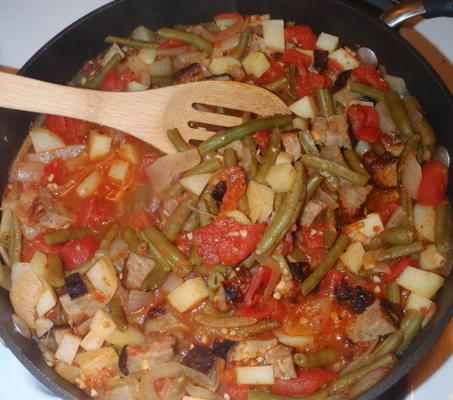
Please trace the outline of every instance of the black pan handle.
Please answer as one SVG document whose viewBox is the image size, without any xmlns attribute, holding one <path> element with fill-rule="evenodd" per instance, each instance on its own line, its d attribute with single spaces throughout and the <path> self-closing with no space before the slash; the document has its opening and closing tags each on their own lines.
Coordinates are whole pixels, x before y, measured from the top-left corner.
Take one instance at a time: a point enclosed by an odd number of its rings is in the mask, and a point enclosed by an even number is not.
<svg viewBox="0 0 453 400">
<path fill-rule="evenodd" d="M 391 27 L 395 27 L 405 20 L 418 15 L 422 15 L 426 18 L 432 18 L 442 16 L 446 16 L 453 17 L 453 0 L 406 0 L 392 7 L 383 13 L 380 17 L 382 21 L 383 21 Z"/>
</svg>

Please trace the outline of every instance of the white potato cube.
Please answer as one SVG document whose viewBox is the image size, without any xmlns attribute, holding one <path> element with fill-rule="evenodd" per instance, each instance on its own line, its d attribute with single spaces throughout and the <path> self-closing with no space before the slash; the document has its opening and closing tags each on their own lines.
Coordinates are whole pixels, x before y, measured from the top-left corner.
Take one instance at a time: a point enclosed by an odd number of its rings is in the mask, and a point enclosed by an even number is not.
<svg viewBox="0 0 453 400">
<path fill-rule="evenodd" d="M 274 51 L 283 52 L 285 49 L 284 24 L 283 19 L 278 19 L 274 20 L 266 20 L 262 22 L 264 42 L 267 48 Z"/>
<path fill-rule="evenodd" d="M 420 257 L 419 262 L 420 267 L 426 270 L 431 270 L 440 268 L 445 262 L 445 258 L 437 249 L 434 244 L 429 244 L 425 249 L 425 250 L 420 253 Z"/>
<path fill-rule="evenodd" d="M 45 128 L 39 127 L 33 127 L 29 132 L 34 149 L 37 153 L 41 152 L 54 150 L 60 148 L 65 147 L 65 143 L 61 137 L 57 134 Z"/>
<path fill-rule="evenodd" d="M 139 158 L 137 150 L 134 144 L 130 143 L 123 143 L 120 147 L 118 152 L 119 156 L 123 158 L 124 160 L 128 161 L 133 164 L 138 164 L 139 160 Z"/>
<path fill-rule="evenodd" d="M 60 345 L 59 345 L 55 354 L 55 358 L 59 360 L 63 361 L 71 365 L 78 350 L 81 340 L 79 337 L 71 333 L 65 333 L 61 341 Z"/>
<path fill-rule="evenodd" d="M 276 165 L 288 163 L 290 163 L 294 160 L 293 159 L 292 155 L 286 152 L 281 151 L 278 155 L 275 162 Z"/>
<path fill-rule="evenodd" d="M 330 53 L 331 53 L 338 47 L 339 41 L 339 37 L 323 32 L 318 36 L 318 38 L 316 44 L 317 49 L 328 51 Z"/>
<path fill-rule="evenodd" d="M 108 176 L 109 178 L 121 184 L 122 183 L 126 181 L 129 176 L 130 172 L 130 166 L 129 162 L 122 160 L 117 159 L 113 161 L 110 168 L 109 167 Z"/>
<path fill-rule="evenodd" d="M 132 92 L 145 90 L 149 88 L 149 85 L 146 85 L 142 83 L 134 81 L 131 81 L 127 83 L 127 91 Z"/>
<path fill-rule="evenodd" d="M 241 67 L 241 64 L 239 60 L 233 57 L 229 56 L 224 56 L 220 57 L 216 57 L 212 59 L 208 67 L 211 73 L 215 75 L 219 75 L 227 73 L 233 68 Z"/>
<path fill-rule="evenodd" d="M 407 266 L 397 280 L 398 284 L 406 289 L 419 295 L 427 298 L 431 298 L 443 284 L 445 280 L 442 276 L 431 272 L 425 271 L 421 269 L 410 266 Z"/>
<path fill-rule="evenodd" d="M 117 369 L 118 359 L 118 355 L 115 350 L 111 347 L 103 347 L 96 350 L 92 350 L 80 353 L 76 357 L 76 361 L 80 367 L 82 373 L 86 376 L 92 376 L 105 369 L 109 370 L 110 369 L 114 371 Z"/>
<path fill-rule="evenodd" d="M 107 342 L 115 346 L 122 347 L 128 345 L 138 345 L 144 343 L 145 341 L 144 335 L 137 329 L 129 325 L 126 330 L 127 331 L 122 332 L 117 329 L 106 339 Z"/>
<path fill-rule="evenodd" d="M 209 294 L 203 278 L 199 277 L 187 280 L 181 285 L 168 295 L 168 300 L 172 306 L 180 312 L 184 312 L 188 310 L 206 298 Z"/>
<path fill-rule="evenodd" d="M 96 290 L 98 291 L 106 297 L 106 301 L 110 300 L 116 292 L 118 285 L 118 279 L 116 271 L 110 259 L 106 257 L 101 257 L 96 263 L 86 274 L 90 280 Z"/>
<path fill-rule="evenodd" d="M 57 360 L 55 364 L 55 371 L 61 376 L 70 382 L 74 384 L 76 383 L 76 379 L 79 377 L 80 373 L 80 368 L 75 366 L 70 365 L 60 360 Z"/>
<path fill-rule="evenodd" d="M 294 167 L 289 163 L 274 165 L 270 167 L 265 179 L 268 184 L 270 185 L 274 192 L 279 193 L 283 193 L 289 191 L 293 184 L 295 180 L 297 173 Z"/>
<path fill-rule="evenodd" d="M 311 96 L 305 96 L 293 103 L 288 107 L 293 113 L 300 117 L 305 118 L 315 118 L 318 114 L 318 110 L 317 105 L 315 99 Z"/>
<path fill-rule="evenodd" d="M 414 224 L 417 231 L 424 238 L 434 243 L 435 233 L 434 235 L 435 227 L 435 208 L 432 206 L 428 206 L 417 203 L 414 207 L 413 211 L 414 219 Z"/>
<path fill-rule="evenodd" d="M 297 117 L 293 119 L 293 125 L 295 129 L 304 130 L 308 129 L 309 127 L 308 121 L 306 119 L 298 117 Z"/>
<path fill-rule="evenodd" d="M 40 337 L 44 336 L 54 325 L 53 321 L 49 319 L 45 318 L 38 318 L 35 322 L 35 328 L 36 334 L 39 338 Z"/>
<path fill-rule="evenodd" d="M 273 211 L 273 203 L 275 194 L 273 190 L 269 187 L 265 185 L 258 183 L 254 181 L 250 181 L 246 191 L 247 200 L 250 212 L 249 213 L 249 217 L 252 222 L 262 222 L 266 220 Z"/>
<path fill-rule="evenodd" d="M 238 384 L 252 385 L 272 385 L 274 382 L 274 376 L 273 369 L 272 365 L 266 365 L 264 366 L 252 366 L 236 367 L 235 370 L 236 376 L 236 380 Z"/>
<path fill-rule="evenodd" d="M 190 177 L 182 178 L 180 181 L 181 185 L 187 190 L 197 195 L 200 195 L 207 184 L 212 175 L 211 173 L 206 173 L 208 174 L 203 174 L 188 176 Z"/>
<path fill-rule="evenodd" d="M 110 315 L 101 309 L 98 309 L 94 315 L 90 324 L 90 329 L 98 336 L 105 339 L 111 335 L 116 329 L 116 325 L 112 319 Z"/>
<path fill-rule="evenodd" d="M 362 266 L 365 252 L 364 248 L 361 242 L 352 242 L 347 248 L 345 252 L 341 254 L 339 258 L 343 263 L 350 271 L 354 273 L 358 273 L 358 272 Z"/>
<path fill-rule="evenodd" d="M 46 265 L 47 267 L 47 255 L 39 251 L 35 251 L 32 258 L 30 262 L 31 267 L 37 276 L 45 280 L 45 278 L 47 274 Z"/>
<path fill-rule="evenodd" d="M 138 55 L 138 56 L 145 64 L 150 65 L 155 61 L 157 51 L 156 50 L 156 49 L 147 48 L 143 48 L 139 50 Z"/>
<path fill-rule="evenodd" d="M 41 317 L 54 307 L 57 303 L 57 297 L 53 288 L 49 287 L 43 292 L 38 301 L 36 308 L 37 313 L 39 317 Z"/>
<path fill-rule="evenodd" d="M 252 51 L 246 56 L 242 62 L 243 67 L 248 74 L 253 75 L 258 78 L 271 67 L 271 66 L 264 53 L 257 51 Z"/>
<path fill-rule="evenodd" d="M 104 338 L 99 337 L 94 331 L 89 331 L 85 336 L 82 341 L 80 345 L 85 351 L 94 350 L 101 348 L 104 341 Z"/>
<path fill-rule="evenodd" d="M 83 198 L 92 195 L 97 189 L 100 184 L 102 179 L 102 175 L 101 174 L 98 170 L 94 170 L 94 171 L 84 178 L 77 188 L 75 190 L 78 195 Z"/>
<path fill-rule="evenodd" d="M 345 69 L 343 70 L 348 70 L 353 69 L 359 66 L 359 62 L 356 58 L 354 54 L 349 49 L 345 48 L 341 48 L 336 50 L 328 56 L 330 58 L 335 61 Z"/>
<path fill-rule="evenodd" d="M 429 299 L 425 297 L 421 296 L 414 292 L 412 292 L 407 299 L 405 309 L 408 310 L 412 309 L 418 311 L 419 311 L 426 315 L 429 310 L 434 303 Z"/>
<path fill-rule="evenodd" d="M 379 233 L 383 231 L 384 229 L 381 219 L 378 213 L 370 213 L 363 219 L 355 222 L 349 225 L 345 229 L 345 231 L 351 238 L 355 232 L 357 232 L 367 237 L 367 238 L 371 238 L 375 236 Z"/>
<path fill-rule="evenodd" d="M 102 134 L 96 131 L 90 131 L 88 143 L 88 153 L 89 159 L 93 161 L 99 159 L 108 155 L 111 149 L 112 139 L 110 136 Z"/>
</svg>

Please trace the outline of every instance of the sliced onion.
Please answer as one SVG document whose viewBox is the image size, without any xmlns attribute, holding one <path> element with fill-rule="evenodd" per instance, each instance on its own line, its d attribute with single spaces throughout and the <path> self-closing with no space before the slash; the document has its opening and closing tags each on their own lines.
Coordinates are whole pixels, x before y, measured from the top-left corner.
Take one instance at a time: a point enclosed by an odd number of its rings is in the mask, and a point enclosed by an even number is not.
<svg viewBox="0 0 453 400">
<path fill-rule="evenodd" d="M 369 389 L 382 379 L 387 373 L 389 369 L 388 367 L 379 367 L 374 370 L 368 373 L 355 384 L 352 387 L 348 395 L 351 398 L 355 398 Z"/>
<path fill-rule="evenodd" d="M 177 56 L 188 52 L 188 46 L 181 46 L 179 47 L 164 49 L 158 49 L 156 50 L 156 54 L 157 56 L 166 57 Z"/>
<path fill-rule="evenodd" d="M 421 167 L 416 158 L 414 152 L 410 151 L 405 158 L 404 170 L 402 176 L 402 181 L 403 187 L 405 187 L 408 193 L 411 198 L 416 200 L 418 196 L 418 192 L 422 176 L 422 172 Z"/>
<path fill-rule="evenodd" d="M 316 200 L 320 202 L 330 209 L 335 209 L 339 207 L 339 203 L 333 199 L 330 195 L 323 191 L 322 189 L 318 188 L 318 189 L 313 196 L 313 200 Z"/>
<path fill-rule="evenodd" d="M 160 363 L 157 368 L 153 368 L 143 376 L 140 382 L 140 391 L 144 399 L 159 399 L 160 397 L 156 392 L 154 387 L 154 383 L 157 379 L 168 378 L 174 378 L 179 376 L 184 373 L 181 364 L 174 362 Z"/>
<path fill-rule="evenodd" d="M 126 307 L 126 313 L 130 314 L 138 312 L 140 310 L 150 301 L 151 297 L 150 293 L 142 291 L 136 290 L 132 290 L 129 292 L 128 301 Z"/>
<path fill-rule="evenodd" d="M 399 227 L 401 224 L 405 216 L 405 212 L 403 208 L 402 207 L 398 207 L 393 213 L 390 217 L 385 226 L 386 229 L 390 229 L 392 228 Z"/>
<path fill-rule="evenodd" d="M 139 56 L 128 56 L 125 62 L 125 66 L 137 77 L 139 78 L 139 82 L 149 88 L 150 82 L 150 78 L 149 65 L 144 62 Z"/>
<path fill-rule="evenodd" d="M 355 358 L 340 371 L 340 376 L 342 376 L 346 374 L 351 371 L 355 370 L 359 365 L 361 365 L 367 361 L 368 357 L 374 349 L 378 343 L 379 339 L 374 339 L 369 345 L 366 349 L 365 351 L 360 354 Z"/>
<path fill-rule="evenodd" d="M 106 391 L 100 398 L 103 400 L 136 400 L 139 396 L 139 384 L 137 380 L 129 376 L 124 377 L 111 379 L 108 383 L 109 390 Z"/>
<path fill-rule="evenodd" d="M 165 57 L 161 59 L 157 61 L 156 61 L 149 66 L 149 70 L 151 75 L 162 76 L 168 76 L 172 74 L 173 70 L 171 61 L 169 57 Z"/>
<path fill-rule="evenodd" d="M 263 302 L 267 301 L 272 294 L 276 286 L 280 279 L 281 274 L 281 270 L 279 265 L 275 259 L 271 257 L 264 257 L 259 255 L 255 257 L 259 263 L 271 269 L 272 271 L 270 278 L 263 295 L 260 301 Z"/>
<path fill-rule="evenodd" d="M 240 35 L 236 33 L 236 35 L 231 36 L 221 41 L 216 44 L 216 50 L 217 50 L 221 53 L 223 53 L 231 50 L 235 48 L 238 44 Z"/>
<path fill-rule="evenodd" d="M 75 157 L 82 153 L 86 150 L 86 145 L 69 145 L 63 148 L 57 149 L 56 150 L 37 153 L 30 153 L 26 155 L 25 159 L 26 161 L 47 163 L 56 158 L 60 158 L 64 160 Z"/>
<path fill-rule="evenodd" d="M 153 196 L 154 197 L 160 198 L 165 190 L 169 187 L 174 176 L 199 164 L 201 160 L 198 150 L 195 148 L 187 151 L 166 155 L 158 159 L 152 164 L 148 168 L 146 172 L 150 183 Z"/>
<path fill-rule="evenodd" d="M 240 33 L 242 30 L 244 25 L 244 21 L 243 17 L 238 15 L 238 17 L 234 19 L 236 20 L 236 21 L 230 25 L 230 23 L 227 24 L 230 26 L 225 29 L 220 31 L 216 36 L 216 40 L 223 40 L 236 34 Z M 226 19 L 223 19 L 224 26 L 226 26 Z M 216 22 L 218 25 L 220 20 L 216 20 Z"/>
<path fill-rule="evenodd" d="M 379 115 L 379 126 L 382 132 L 386 134 L 394 134 L 397 132 L 397 128 L 395 123 L 390 115 L 390 113 L 386 104 L 384 101 L 380 101 L 376 104 L 375 108 Z"/>
<path fill-rule="evenodd" d="M 192 27 L 191 32 L 202 37 L 203 38 L 212 43 L 216 41 L 216 37 L 210 32 L 201 25 L 194 25 L 196 26 Z"/>
<path fill-rule="evenodd" d="M 191 52 L 187 53 L 187 52 L 180 55 L 177 55 L 173 60 L 173 64 L 176 69 L 180 69 L 194 63 L 198 63 L 202 66 L 203 61 L 206 57 L 206 55 L 202 52 Z"/>
<path fill-rule="evenodd" d="M 235 317 L 219 318 L 204 314 L 205 313 L 200 313 L 195 316 L 195 321 L 205 326 L 216 328 L 230 328 L 247 326 L 255 324 L 258 320 L 256 318 L 246 317 Z"/>
<path fill-rule="evenodd" d="M 223 397 L 219 395 L 201 387 L 193 384 L 193 383 L 189 381 L 186 386 L 186 390 L 189 395 L 194 397 L 197 398 L 209 400 L 223 400 Z"/>
<path fill-rule="evenodd" d="M 285 334 L 279 331 L 274 331 L 275 336 L 277 337 L 278 341 L 288 346 L 293 347 L 299 348 L 304 347 L 308 345 L 311 345 L 314 341 L 313 337 L 311 336 L 293 336 Z"/>
<path fill-rule="evenodd" d="M 170 273 L 167 278 L 162 285 L 161 289 L 166 291 L 170 293 L 178 287 L 183 283 L 183 278 L 179 277 L 172 273 Z"/>
<path fill-rule="evenodd" d="M 27 162 L 21 161 L 14 164 L 14 168 L 11 171 L 10 177 L 13 181 L 17 181 L 22 182 L 39 181 L 42 176 L 44 172 L 44 164 L 40 162 Z"/>
<path fill-rule="evenodd" d="M 437 309 L 437 304 L 433 303 L 432 303 L 423 321 L 422 322 L 422 327 L 425 327 L 436 313 Z"/>
<path fill-rule="evenodd" d="M 405 82 L 403 78 L 387 74 L 383 78 L 390 84 L 391 90 L 392 90 L 399 94 L 401 97 L 406 95 L 408 93 L 407 88 Z"/>
</svg>

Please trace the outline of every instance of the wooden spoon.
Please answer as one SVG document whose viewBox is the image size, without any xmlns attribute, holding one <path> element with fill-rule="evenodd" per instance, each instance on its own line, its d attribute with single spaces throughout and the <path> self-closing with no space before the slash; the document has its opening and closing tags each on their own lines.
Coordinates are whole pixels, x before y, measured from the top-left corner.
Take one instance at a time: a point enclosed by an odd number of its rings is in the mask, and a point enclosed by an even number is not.
<svg viewBox="0 0 453 400">
<path fill-rule="evenodd" d="M 128 133 L 167 153 L 174 153 L 175 149 L 169 140 L 166 133 L 168 129 L 177 128 L 186 140 L 193 139 L 205 140 L 215 132 L 189 127 L 191 121 L 225 127 L 229 127 L 241 124 L 242 120 L 240 117 L 196 110 L 192 104 L 199 103 L 255 113 L 261 116 L 290 113 L 285 103 L 275 95 L 263 88 L 238 82 L 224 81 L 204 81 L 135 92 L 110 92 L 78 88 L 49 83 L 20 76 L 0 72 L 0 107 L 40 113 L 55 114 L 85 120 L 117 129 Z"/>
</svg>

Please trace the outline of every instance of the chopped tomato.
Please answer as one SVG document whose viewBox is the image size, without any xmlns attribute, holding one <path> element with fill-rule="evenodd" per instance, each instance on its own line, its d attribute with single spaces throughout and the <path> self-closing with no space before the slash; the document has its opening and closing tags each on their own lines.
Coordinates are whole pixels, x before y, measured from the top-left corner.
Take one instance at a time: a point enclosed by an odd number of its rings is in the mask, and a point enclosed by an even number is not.
<svg viewBox="0 0 453 400">
<path fill-rule="evenodd" d="M 160 44 L 159 43 L 158 49 L 171 49 L 180 47 L 187 46 L 187 43 L 181 40 L 177 39 L 168 39 L 166 40 Z"/>
<path fill-rule="evenodd" d="M 280 253 L 281 255 L 285 256 L 293 252 L 294 250 L 294 239 L 292 233 L 293 232 L 287 232 L 283 239 L 278 245 L 276 248 L 276 252 Z"/>
<path fill-rule="evenodd" d="M 299 68 L 300 66 L 306 68 L 308 68 L 312 63 L 312 58 L 306 54 L 303 53 L 295 49 L 288 49 L 283 52 L 282 58 L 285 62 L 290 64 L 294 64 Z"/>
<path fill-rule="evenodd" d="M 219 217 L 207 225 L 199 228 L 194 233 L 194 244 L 203 261 L 206 266 L 212 266 L 220 264 L 227 266 L 235 265 L 244 259 L 255 249 L 257 244 L 261 237 L 266 224 L 261 223 L 246 225 L 239 224 L 233 218 Z"/>
<path fill-rule="evenodd" d="M 176 246 L 178 247 L 185 256 L 190 256 L 191 251 L 192 247 L 192 239 L 189 238 L 189 234 L 181 232 L 180 232 L 177 237 L 175 241 Z"/>
<path fill-rule="evenodd" d="M 133 212 L 129 218 L 129 225 L 133 227 L 138 230 L 142 230 L 148 227 L 153 223 L 154 219 L 152 214 L 145 210 L 141 210 Z"/>
<path fill-rule="evenodd" d="M 31 241 L 32 245 L 32 248 L 43 253 L 50 254 L 57 254 L 61 251 L 62 245 L 49 245 L 44 241 L 43 234 L 41 234 L 37 236 Z"/>
<path fill-rule="evenodd" d="M 345 273 L 336 269 L 331 269 L 322 280 L 319 290 L 319 295 L 324 296 L 329 296 L 334 294 L 335 287 L 340 284 L 343 279 Z"/>
<path fill-rule="evenodd" d="M 326 88 L 330 86 L 331 82 L 329 78 L 323 75 L 316 73 L 312 73 L 308 72 L 302 67 L 298 67 L 299 74 L 299 78 L 296 86 L 296 90 L 299 97 L 310 96 L 314 96 L 314 90 L 317 89 Z"/>
<path fill-rule="evenodd" d="M 401 201 L 397 200 L 395 201 L 389 202 L 386 204 L 380 207 L 376 210 L 379 214 L 383 224 L 386 224 L 389 219 L 391 216 L 399 206 Z"/>
<path fill-rule="evenodd" d="M 244 305 L 249 306 L 256 304 L 258 300 L 258 293 L 262 293 L 269 282 L 270 278 L 272 274 L 272 270 L 266 266 L 260 266 L 254 273 L 248 289 L 244 297 Z"/>
<path fill-rule="evenodd" d="M 327 67 L 326 71 L 328 75 L 333 76 L 331 75 L 336 76 L 343 72 L 344 70 L 343 66 L 333 59 L 329 58 L 328 60 Z"/>
<path fill-rule="evenodd" d="M 78 239 L 72 239 L 65 243 L 60 252 L 61 257 L 62 257 L 65 269 L 68 270 L 76 269 L 84 263 L 91 259 L 99 246 L 99 242 L 92 237 L 88 235 Z"/>
<path fill-rule="evenodd" d="M 76 225 L 82 228 L 93 227 L 111 222 L 114 218 L 116 213 L 116 207 L 115 203 L 109 200 L 93 195 L 79 201 L 78 206 L 80 211 L 77 217 Z"/>
<path fill-rule="evenodd" d="M 259 148 L 261 152 L 262 153 L 266 152 L 269 146 L 270 142 L 270 130 L 262 130 L 255 132 L 253 135 L 254 140 L 256 144 Z"/>
<path fill-rule="evenodd" d="M 225 390 L 225 394 L 228 394 L 230 399 L 233 400 L 247 400 L 248 398 L 248 386 L 244 385 L 233 384 L 229 384 L 226 388 Z"/>
<path fill-rule="evenodd" d="M 373 87 L 380 90 L 384 91 L 388 91 L 390 88 L 389 84 L 380 76 L 378 70 L 373 66 L 360 66 L 352 69 L 352 75 L 357 78 L 360 82 Z"/>
<path fill-rule="evenodd" d="M 369 194 L 367 199 L 366 206 L 369 212 L 377 212 L 380 216 L 383 223 L 385 224 L 393 213 L 399 207 L 400 203 L 399 194 L 397 190 L 393 189 L 387 190 L 375 188 Z"/>
<path fill-rule="evenodd" d="M 141 182 L 146 182 L 147 180 L 147 175 L 146 171 L 148 167 L 156 161 L 160 156 L 147 154 L 149 155 L 147 155 L 143 156 L 137 168 L 137 179 Z"/>
<path fill-rule="evenodd" d="M 296 26 L 290 27 L 285 28 L 285 41 L 290 43 L 295 44 L 303 49 L 308 50 L 314 50 L 316 47 L 317 35 L 313 31 L 311 27 L 307 25 L 300 25 Z"/>
<path fill-rule="evenodd" d="M 285 70 L 283 66 L 280 62 L 276 60 L 269 56 L 268 59 L 270 66 L 260 77 L 255 79 L 255 83 L 259 85 L 265 85 L 274 82 L 284 76 Z"/>
<path fill-rule="evenodd" d="M 230 211 L 236 210 L 238 206 L 240 200 L 244 195 L 246 191 L 246 176 L 244 171 L 242 167 L 236 166 L 231 166 L 223 169 L 220 175 L 220 179 L 226 182 L 227 189 L 223 197 L 222 202 L 220 209 L 222 213 Z"/>
<path fill-rule="evenodd" d="M 132 72 L 126 71 L 128 72 L 119 72 L 116 70 L 110 70 L 105 77 L 101 85 L 100 89 L 106 91 L 127 91 L 127 84 L 132 81 L 136 80 L 135 76 Z"/>
<path fill-rule="evenodd" d="M 271 297 L 265 301 L 261 301 L 261 296 L 257 294 L 256 299 L 256 304 L 250 305 L 252 306 L 241 305 L 236 308 L 236 315 L 243 317 L 249 317 L 259 319 L 263 319 L 270 318 L 281 321 L 286 317 L 287 311 L 285 304 L 281 301 Z"/>
<path fill-rule="evenodd" d="M 422 178 L 419 187 L 417 201 L 424 205 L 436 206 L 440 204 L 444 201 L 448 175 L 448 167 L 438 161 L 427 161 L 422 166 Z"/>
<path fill-rule="evenodd" d="M 54 115 L 46 115 L 46 128 L 59 135 L 64 141 L 68 145 L 77 144 L 81 143 L 83 139 L 83 135 L 79 134 L 78 129 L 78 125 L 83 122 L 72 118 Z"/>
<path fill-rule="evenodd" d="M 379 115 L 373 107 L 356 104 L 348 107 L 347 112 L 348 119 L 351 124 L 353 133 L 357 140 L 364 140 L 373 143 L 378 140 L 382 133 L 379 127 Z"/>
<path fill-rule="evenodd" d="M 58 186 L 66 182 L 67 173 L 64 161 L 60 158 L 56 158 L 47 163 L 44 167 L 44 173 L 41 179 L 40 183 L 44 186 L 50 183 L 56 183 Z"/>
<path fill-rule="evenodd" d="M 324 239 L 325 221 L 323 217 L 317 217 L 310 227 L 301 227 L 299 232 L 300 248 L 302 252 L 306 255 L 308 260 L 311 265 L 316 265 L 322 258 L 326 252 L 324 248 Z"/>
<path fill-rule="evenodd" d="M 285 396 L 309 396 L 317 392 L 322 386 L 336 380 L 336 374 L 326 369 L 318 368 L 313 368 L 309 369 L 298 369 L 298 377 L 288 380 L 276 379 L 274 384 L 271 387 L 272 393 Z"/>
<path fill-rule="evenodd" d="M 396 281 L 396 280 L 408 266 L 416 266 L 417 262 L 413 259 L 411 257 L 405 256 L 399 259 L 391 268 L 391 270 L 390 274 L 385 274 L 382 280 L 388 283 Z"/>
</svg>

